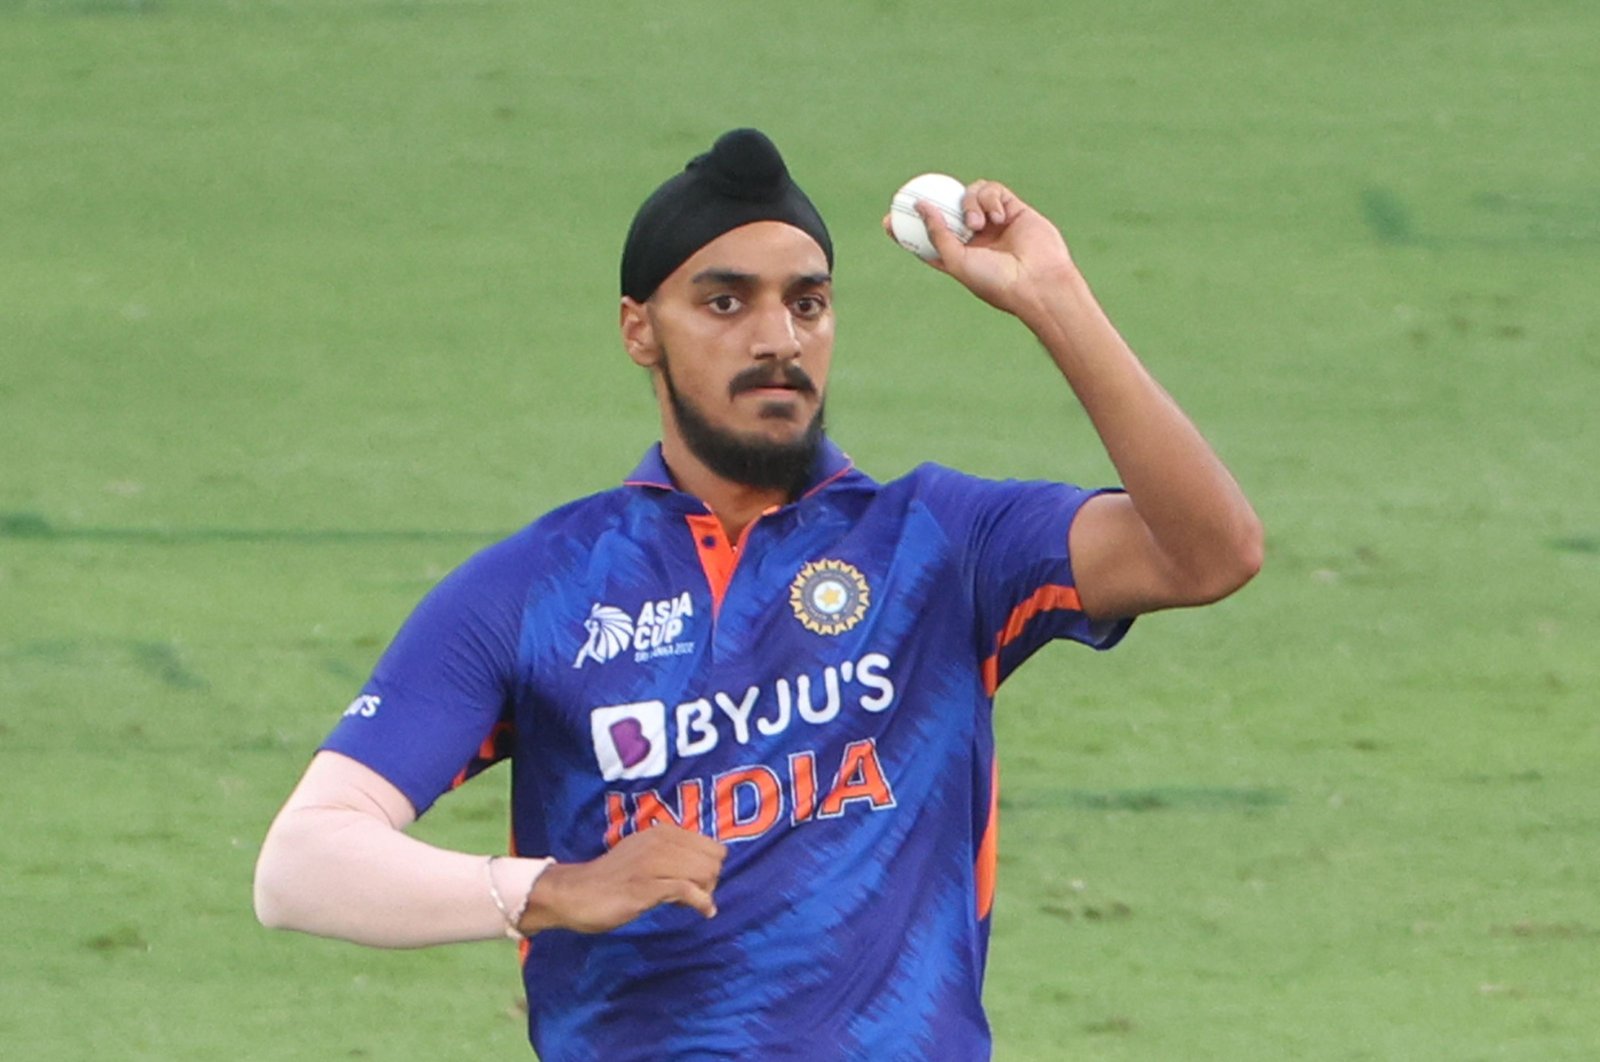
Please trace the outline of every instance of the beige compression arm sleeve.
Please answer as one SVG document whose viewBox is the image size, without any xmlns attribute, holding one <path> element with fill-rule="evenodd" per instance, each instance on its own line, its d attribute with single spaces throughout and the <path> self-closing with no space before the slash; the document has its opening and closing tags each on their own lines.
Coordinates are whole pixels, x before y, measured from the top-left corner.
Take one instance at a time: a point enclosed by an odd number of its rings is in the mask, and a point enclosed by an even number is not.
<svg viewBox="0 0 1600 1062">
<path fill-rule="evenodd" d="M 512 917 L 518 916 L 535 881 L 551 859 L 496 858 L 444 850 L 412 838 L 403 831 L 416 817 L 408 798 L 376 772 L 340 754 L 323 751 L 316 756 L 267 833 L 256 868 L 254 898 L 257 917 L 268 927 L 289 929 L 376 946 L 400 948 L 505 937 L 508 926 L 490 888 L 489 872 Z"/>
</svg>

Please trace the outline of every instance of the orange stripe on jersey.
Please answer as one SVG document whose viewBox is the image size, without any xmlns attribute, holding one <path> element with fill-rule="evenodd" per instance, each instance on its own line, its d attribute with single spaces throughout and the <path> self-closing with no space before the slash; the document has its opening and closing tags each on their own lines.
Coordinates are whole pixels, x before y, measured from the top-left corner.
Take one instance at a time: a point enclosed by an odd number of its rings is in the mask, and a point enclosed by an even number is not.
<svg viewBox="0 0 1600 1062">
<path fill-rule="evenodd" d="M 992 698 L 995 694 L 999 685 L 998 666 L 998 651 L 983 661 L 981 667 L 981 677 L 986 694 Z"/>
<path fill-rule="evenodd" d="M 982 678 L 987 695 L 994 696 L 999 684 L 999 652 L 1020 636 L 1034 617 L 1042 612 L 1062 609 L 1081 611 L 1081 598 L 1074 587 L 1057 584 L 1048 584 L 1041 587 L 1013 609 L 996 639 L 995 652 L 982 662 Z"/>
<path fill-rule="evenodd" d="M 1041 587 L 1013 609 L 1004 627 L 997 638 L 997 650 L 1018 638 L 1030 621 L 1040 612 L 1060 609 L 1081 610 L 1081 602 L 1075 587 L 1056 584 L 1048 584 Z"/>
<path fill-rule="evenodd" d="M 473 759 L 458 772 L 451 781 L 449 788 L 453 790 L 464 784 L 472 774 L 474 767 L 481 764 L 485 768 L 492 765 L 503 758 L 501 742 L 509 736 L 512 730 L 511 723 L 502 721 L 496 724 L 482 742 Z"/>
<path fill-rule="evenodd" d="M 991 775 L 991 792 L 988 819 L 979 845 L 975 868 L 977 917 L 981 920 L 988 917 L 992 911 L 997 881 L 999 796 L 998 760 L 997 756 L 992 760 Z"/>
<path fill-rule="evenodd" d="M 833 474 L 805 492 L 804 497 L 809 497 L 821 491 L 834 482 L 841 478 L 853 469 L 853 461 L 846 457 L 845 465 Z"/>
<path fill-rule="evenodd" d="M 499 755 L 500 742 L 511 730 L 510 724 L 502 722 L 495 726 L 481 744 L 477 754 L 479 758 L 486 761 L 495 760 Z"/>
</svg>

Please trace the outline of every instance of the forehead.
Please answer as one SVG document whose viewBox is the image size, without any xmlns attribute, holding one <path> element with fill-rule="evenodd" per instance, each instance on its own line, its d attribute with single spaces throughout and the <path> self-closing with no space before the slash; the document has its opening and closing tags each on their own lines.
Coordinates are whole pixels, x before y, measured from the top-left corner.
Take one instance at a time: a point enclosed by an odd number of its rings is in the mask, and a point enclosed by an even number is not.
<svg viewBox="0 0 1600 1062">
<path fill-rule="evenodd" d="M 708 271 L 745 274 L 762 282 L 787 283 L 800 276 L 826 275 L 829 271 L 826 256 L 819 244 L 802 230 L 779 221 L 758 221 L 730 230 L 700 248 L 676 269 L 663 283 L 662 287 L 690 285 L 695 277 Z"/>
</svg>

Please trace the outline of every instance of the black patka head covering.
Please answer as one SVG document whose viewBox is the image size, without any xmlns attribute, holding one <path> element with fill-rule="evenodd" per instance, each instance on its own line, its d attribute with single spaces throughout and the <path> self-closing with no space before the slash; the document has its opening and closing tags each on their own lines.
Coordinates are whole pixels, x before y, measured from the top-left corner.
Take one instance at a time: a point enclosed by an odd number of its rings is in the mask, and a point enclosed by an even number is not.
<svg viewBox="0 0 1600 1062">
<path fill-rule="evenodd" d="M 647 300 L 665 278 L 703 246 L 727 232 L 753 222 L 771 220 L 787 223 L 810 235 L 823 250 L 831 271 L 834 253 L 827 228 L 810 200 L 793 181 L 776 146 L 761 131 L 745 128 L 722 134 L 710 151 L 691 160 L 685 170 L 662 184 L 642 205 L 633 219 L 624 246 L 621 264 L 621 293 L 638 301 Z"/>
</svg>

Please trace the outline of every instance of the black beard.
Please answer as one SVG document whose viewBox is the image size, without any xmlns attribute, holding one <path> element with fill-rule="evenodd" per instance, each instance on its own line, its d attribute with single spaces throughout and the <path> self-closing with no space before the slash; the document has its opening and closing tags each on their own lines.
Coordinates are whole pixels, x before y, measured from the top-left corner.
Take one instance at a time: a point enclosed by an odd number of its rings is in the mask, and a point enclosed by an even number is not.
<svg viewBox="0 0 1600 1062">
<path fill-rule="evenodd" d="M 743 435 L 717 428 L 678 392 L 672 380 L 667 353 L 663 349 L 660 368 L 679 431 L 690 451 L 715 474 L 726 480 L 756 489 L 780 490 L 791 499 L 799 495 L 811 479 L 824 435 L 825 403 L 821 403 L 803 434 L 791 443 L 774 442 L 758 436 Z M 765 385 L 774 376 L 801 391 L 815 391 L 808 377 L 791 363 L 789 369 L 776 372 L 762 369 L 745 370 L 730 385 L 731 394 Z"/>
</svg>

